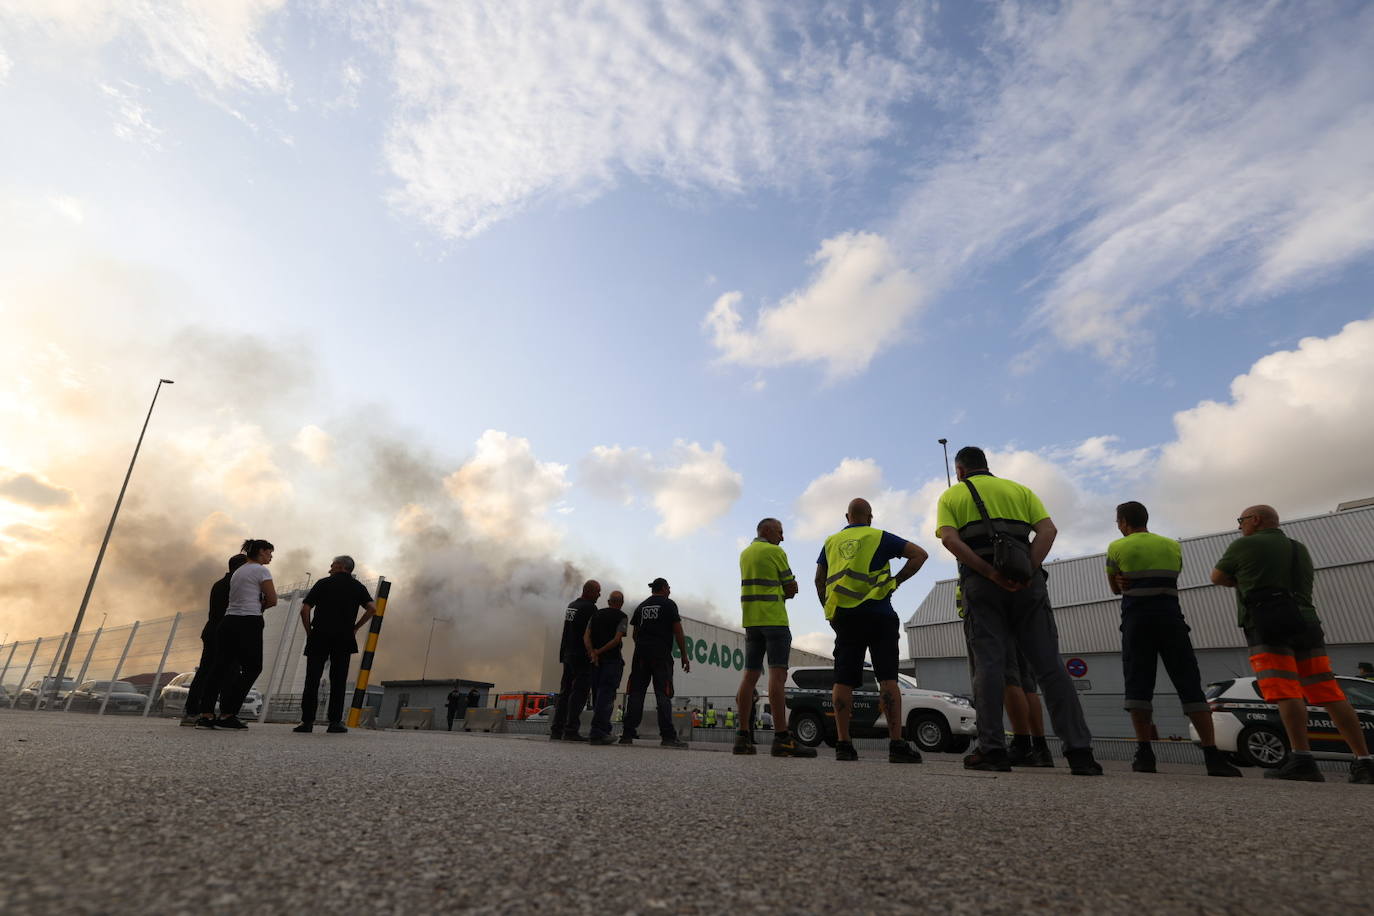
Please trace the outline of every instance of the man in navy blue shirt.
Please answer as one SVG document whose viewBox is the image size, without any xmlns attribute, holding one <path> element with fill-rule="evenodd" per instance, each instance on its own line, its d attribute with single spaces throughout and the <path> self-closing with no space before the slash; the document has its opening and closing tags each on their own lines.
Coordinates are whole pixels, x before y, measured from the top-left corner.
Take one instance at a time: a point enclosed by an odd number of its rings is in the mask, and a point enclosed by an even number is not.
<svg viewBox="0 0 1374 916">
<path fill-rule="evenodd" d="M 861 686 L 865 653 L 871 657 L 875 679 L 879 682 L 881 708 L 889 729 L 889 761 L 895 763 L 920 763 L 922 758 L 902 737 L 901 694 L 897 679 L 900 635 L 900 622 L 889 595 L 919 570 L 929 556 L 922 548 L 891 533 L 872 528 L 872 508 L 866 500 L 856 497 L 848 506 L 846 527 L 828 539 L 819 556 L 815 581 L 818 595 L 836 635 L 834 654 L 835 682 L 833 692 L 837 738 L 836 760 L 858 760 L 848 732 L 853 709 L 852 690 Z M 908 560 L 894 576 L 889 572 L 889 562 L 902 556 Z M 872 554 L 865 570 L 854 567 L 871 548 Z"/>
</svg>

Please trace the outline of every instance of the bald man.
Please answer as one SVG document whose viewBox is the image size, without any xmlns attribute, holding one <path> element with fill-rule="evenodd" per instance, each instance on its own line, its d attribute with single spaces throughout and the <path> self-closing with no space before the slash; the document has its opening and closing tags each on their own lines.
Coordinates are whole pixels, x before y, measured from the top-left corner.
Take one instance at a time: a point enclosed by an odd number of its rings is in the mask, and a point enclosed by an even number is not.
<svg viewBox="0 0 1374 916">
<path fill-rule="evenodd" d="M 901 692 L 897 681 L 900 631 L 900 621 L 890 601 L 891 594 L 919 570 L 929 556 L 920 546 L 872 526 L 872 508 L 864 498 L 854 498 L 846 511 L 847 526 L 827 539 L 818 558 L 815 584 L 828 621 L 835 633 L 833 702 L 837 737 L 835 755 L 840 762 L 859 759 L 850 737 L 854 689 L 862 685 L 865 653 L 870 656 L 874 675 L 880 686 L 880 707 L 889 729 L 889 763 L 922 763 L 921 755 L 902 738 Z M 902 556 L 907 562 L 892 576 L 889 563 Z"/>
<path fill-rule="evenodd" d="M 1307 704 L 1323 706 L 1356 759 L 1352 764 L 1348 781 L 1359 784 L 1374 784 L 1374 766 L 1357 715 L 1335 678 L 1324 643 L 1324 635 L 1312 598 L 1315 571 L 1307 547 L 1284 534 L 1275 508 L 1262 504 L 1249 507 L 1236 519 L 1242 536 L 1231 543 L 1211 573 L 1212 583 L 1237 590 L 1237 621 L 1246 634 L 1251 664 L 1264 699 L 1277 705 L 1288 737 L 1291 755 L 1280 767 L 1264 772 L 1267 778 L 1320 782 L 1325 781 L 1310 752 Z"/>
<path fill-rule="evenodd" d="M 610 593 L 607 607 L 596 611 L 590 619 L 584 634 L 584 642 L 592 667 L 593 716 L 590 729 L 590 745 L 608 746 L 614 743 L 611 733 L 611 716 L 616 694 L 619 690 L 624 668 L 622 644 L 628 629 L 628 616 L 623 612 L 624 597 L 621 591 L 615 590 Z"/>
<path fill-rule="evenodd" d="M 591 618 L 597 610 L 596 602 L 601 593 L 601 584 L 594 579 L 584 582 L 580 597 L 570 602 L 565 611 L 559 659 L 563 666 L 563 670 L 557 704 L 550 730 L 550 740 L 587 741 L 586 737 L 579 734 L 580 716 L 587 702 L 591 680 L 591 660 L 584 642 L 584 634 Z"/>
</svg>

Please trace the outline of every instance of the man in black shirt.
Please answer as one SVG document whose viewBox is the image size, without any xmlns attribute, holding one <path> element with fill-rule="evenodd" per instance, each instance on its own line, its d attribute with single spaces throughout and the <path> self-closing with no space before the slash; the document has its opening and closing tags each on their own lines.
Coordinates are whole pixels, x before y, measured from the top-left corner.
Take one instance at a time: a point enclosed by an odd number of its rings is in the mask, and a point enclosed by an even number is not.
<svg viewBox="0 0 1374 916">
<path fill-rule="evenodd" d="M 459 690 L 459 686 L 456 681 L 446 700 L 448 730 L 452 731 L 452 724 L 455 718 L 464 717 L 467 704 L 467 697 Z"/>
<path fill-rule="evenodd" d="M 246 555 L 240 553 L 228 558 L 228 572 L 212 586 L 209 597 L 207 621 L 201 632 L 202 654 L 188 693 L 181 725 L 194 726 L 199 713 L 203 711 L 212 716 L 219 696 L 207 696 L 216 649 L 215 635 L 228 605 L 230 581 L 235 570 L 248 561 Z"/>
<path fill-rule="evenodd" d="M 317 707 L 319 686 L 326 662 L 329 666 L 330 691 L 328 707 L 328 733 L 348 732 L 342 721 L 346 684 L 351 655 L 358 651 L 355 634 L 377 611 L 367 588 L 353 578 L 354 560 L 345 554 L 333 560 L 327 577 L 316 582 L 305 598 L 299 614 L 308 635 L 304 651 L 307 662 L 302 702 L 302 723 L 293 730 L 299 733 L 312 732 Z M 355 622 L 355 617 L 360 606 L 367 612 Z"/>
<path fill-rule="evenodd" d="M 587 702 L 591 679 L 591 662 L 584 643 L 584 634 L 591 617 L 597 611 L 596 602 L 601 592 L 601 585 L 595 580 L 588 580 L 584 585 L 580 597 L 569 604 L 565 610 L 559 657 L 563 670 L 557 704 L 550 730 L 550 740 L 585 741 L 585 737 L 579 734 L 580 715 Z"/>
<path fill-rule="evenodd" d="M 590 731 L 590 743 L 594 745 L 610 745 L 614 743 L 611 734 L 611 715 L 615 697 L 619 689 L 624 667 L 621 645 L 627 630 L 627 617 L 623 610 L 624 599 L 622 591 L 613 591 L 608 598 L 608 607 L 597 611 L 591 618 L 584 635 L 584 644 L 593 667 L 592 681 L 593 715 Z"/>
<path fill-rule="evenodd" d="M 662 746 L 686 750 L 687 744 L 679 739 L 672 721 L 672 645 L 677 642 L 684 672 L 690 671 L 690 662 L 678 608 L 669 596 L 671 590 L 667 581 L 660 577 L 649 584 L 652 595 L 637 607 L 630 622 L 635 643 L 627 689 L 627 707 L 620 744 L 632 744 L 643 716 L 645 694 L 651 680 L 655 691 L 658 722 Z"/>
</svg>

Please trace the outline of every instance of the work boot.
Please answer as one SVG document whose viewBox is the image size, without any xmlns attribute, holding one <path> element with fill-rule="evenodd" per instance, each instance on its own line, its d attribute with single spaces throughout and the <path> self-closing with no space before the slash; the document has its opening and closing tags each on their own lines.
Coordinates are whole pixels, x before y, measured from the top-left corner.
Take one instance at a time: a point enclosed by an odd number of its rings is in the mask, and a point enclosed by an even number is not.
<svg viewBox="0 0 1374 916">
<path fill-rule="evenodd" d="M 1069 762 L 1071 774 L 1077 776 L 1100 776 L 1104 774 L 1104 770 L 1094 757 L 1091 747 L 1065 750 L 1065 758 Z"/>
<path fill-rule="evenodd" d="M 561 740 L 567 742 L 586 742 L 587 738 L 576 732 L 564 733 Z"/>
<path fill-rule="evenodd" d="M 340 722 L 331 722 L 326 729 L 326 732 L 332 734 L 338 734 L 347 733 L 348 728 Z"/>
<path fill-rule="evenodd" d="M 235 716 L 230 716 L 221 718 L 214 723 L 216 728 L 222 729 L 245 730 L 249 727 Z"/>
<path fill-rule="evenodd" d="M 1007 749 L 1008 762 L 1012 767 L 1029 766 L 1032 758 L 1032 748 L 1029 736 L 1016 735 Z"/>
<path fill-rule="evenodd" d="M 295 733 L 311 733 L 313 730 L 313 723 L 302 723 L 291 730 Z"/>
<path fill-rule="evenodd" d="M 1152 750 L 1148 752 L 1138 749 L 1132 761 L 1132 771 L 1140 773 L 1157 773 L 1156 759 Z"/>
<path fill-rule="evenodd" d="M 1349 783 L 1374 785 L 1374 760 L 1366 758 L 1355 760 L 1351 766 L 1348 779 Z"/>
<path fill-rule="evenodd" d="M 549 741 L 557 741 L 562 740 L 562 732 L 555 732 L 551 731 L 549 735 Z"/>
<path fill-rule="evenodd" d="M 1242 778 L 1242 772 L 1225 759 L 1224 755 L 1215 747 L 1203 747 L 1207 774 L 1210 776 Z"/>
<path fill-rule="evenodd" d="M 835 759 L 838 761 L 857 761 L 859 757 L 851 741 L 837 741 L 835 745 Z"/>
<path fill-rule="evenodd" d="M 689 749 L 689 745 L 685 742 L 678 738 L 662 739 L 660 743 L 661 747 L 673 749 L 684 750 Z"/>
<path fill-rule="evenodd" d="M 183 727 L 193 727 L 196 725 L 198 717 L 194 715 L 186 715 L 181 718 L 179 725 Z"/>
<path fill-rule="evenodd" d="M 814 758 L 818 755 L 815 749 L 798 744 L 788 732 L 775 733 L 770 752 L 773 757 L 809 758 Z"/>
<path fill-rule="evenodd" d="M 738 732 L 735 738 L 732 753 L 736 755 L 755 755 L 757 751 L 747 732 Z"/>
<path fill-rule="evenodd" d="M 967 770 L 993 772 L 1012 772 L 1012 768 L 1007 751 L 1001 748 L 985 751 L 980 748 L 963 758 L 963 767 Z"/>
<path fill-rule="evenodd" d="M 1030 760 L 1022 766 L 1028 767 L 1041 768 L 1053 768 L 1055 765 L 1052 755 L 1048 747 L 1036 747 L 1032 748 Z"/>
<path fill-rule="evenodd" d="M 618 745 L 632 745 L 635 739 L 635 736 L 628 734 L 622 734 L 618 741 Z"/>
<path fill-rule="evenodd" d="M 906 741 L 889 741 L 889 763 L 908 764 L 918 764 L 923 762 L 921 754 Z"/>
<path fill-rule="evenodd" d="M 591 736 L 588 742 L 590 746 L 610 746 L 616 743 L 614 739 L 608 735 L 603 736 L 595 735 L 596 736 Z"/>
<path fill-rule="evenodd" d="M 1264 778 L 1297 781 L 1324 782 L 1324 776 L 1318 768 L 1314 759 L 1309 755 L 1300 756 L 1293 754 L 1281 765 L 1277 768 L 1268 770 L 1264 773 Z"/>
<path fill-rule="evenodd" d="M 216 728 L 215 722 L 212 717 L 203 717 L 198 718 L 195 724 L 195 728 L 200 729 L 210 729 L 212 730 Z"/>
</svg>

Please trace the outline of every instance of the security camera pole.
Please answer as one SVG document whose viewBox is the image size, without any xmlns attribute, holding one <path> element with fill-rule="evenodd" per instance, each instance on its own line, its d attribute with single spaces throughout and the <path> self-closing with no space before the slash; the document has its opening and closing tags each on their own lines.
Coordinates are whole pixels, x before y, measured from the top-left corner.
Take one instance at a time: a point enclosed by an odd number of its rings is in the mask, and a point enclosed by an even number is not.
<svg viewBox="0 0 1374 916">
<path fill-rule="evenodd" d="M 160 378 L 132 456 L 111 517 L 95 562 L 94 567 L 71 631 L 73 635 L 72 639 L 68 640 L 51 687 L 55 694 L 59 690 L 69 662 L 76 635 L 79 633 L 101 566 L 124 497 L 161 387 L 165 384 L 175 384 L 172 380 Z"/>
</svg>

